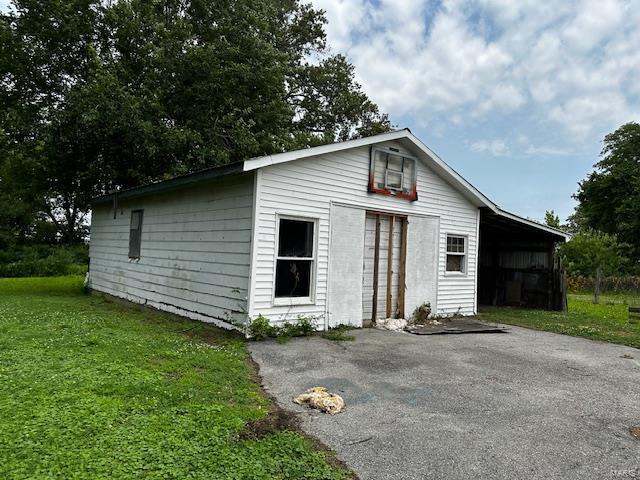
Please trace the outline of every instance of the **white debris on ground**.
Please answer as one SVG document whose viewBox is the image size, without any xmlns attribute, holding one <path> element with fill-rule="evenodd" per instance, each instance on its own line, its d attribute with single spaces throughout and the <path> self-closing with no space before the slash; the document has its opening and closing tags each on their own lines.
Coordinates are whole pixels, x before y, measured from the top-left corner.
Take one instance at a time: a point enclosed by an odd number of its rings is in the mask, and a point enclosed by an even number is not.
<svg viewBox="0 0 640 480">
<path fill-rule="evenodd" d="M 298 404 L 307 404 L 311 407 L 332 415 L 339 413 L 344 409 L 345 403 L 341 396 L 330 393 L 325 387 L 314 387 L 293 398 L 294 402 Z"/>
<path fill-rule="evenodd" d="M 403 331 L 407 326 L 407 322 L 405 319 L 397 318 L 389 318 L 385 319 L 376 320 L 376 325 L 375 323 L 376 328 L 381 329 L 393 331 Z"/>
</svg>

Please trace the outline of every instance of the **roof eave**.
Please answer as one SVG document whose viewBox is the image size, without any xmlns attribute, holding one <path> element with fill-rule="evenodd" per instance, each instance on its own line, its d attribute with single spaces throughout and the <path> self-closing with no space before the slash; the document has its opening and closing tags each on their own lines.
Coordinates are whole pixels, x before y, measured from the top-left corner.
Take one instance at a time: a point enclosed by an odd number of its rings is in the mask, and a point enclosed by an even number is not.
<svg viewBox="0 0 640 480">
<path fill-rule="evenodd" d="M 571 235 L 568 233 L 550 226 L 542 224 L 537 222 L 517 215 L 499 208 L 495 212 L 496 214 L 509 219 L 528 226 L 538 229 L 556 236 L 561 238 L 565 241 L 571 240 Z"/>
<path fill-rule="evenodd" d="M 338 151 L 389 141 L 405 138 L 412 133 L 407 128 L 377 135 L 339 142 L 276 154 L 252 158 L 244 162 L 244 172 L 249 171 L 294 160 L 331 153 Z"/>
<path fill-rule="evenodd" d="M 139 197 L 184 187 L 191 184 L 214 179 L 231 175 L 240 174 L 244 172 L 244 162 L 236 162 L 227 165 L 203 170 L 189 174 L 162 181 L 152 183 L 128 189 L 113 192 L 93 198 L 91 202 L 93 205 L 110 202 L 116 197 L 120 200 Z"/>
</svg>

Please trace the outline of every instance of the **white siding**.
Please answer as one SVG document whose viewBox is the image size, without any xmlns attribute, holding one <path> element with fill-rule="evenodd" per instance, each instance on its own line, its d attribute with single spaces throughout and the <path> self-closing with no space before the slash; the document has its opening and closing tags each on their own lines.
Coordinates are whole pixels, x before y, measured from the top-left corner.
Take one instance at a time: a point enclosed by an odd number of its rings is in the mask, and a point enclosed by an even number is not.
<svg viewBox="0 0 640 480">
<path fill-rule="evenodd" d="M 250 260 L 254 181 L 254 174 L 247 174 L 174 191 L 120 202 L 115 220 L 111 203 L 99 205 L 92 212 L 90 252 L 90 275 L 92 287 L 97 290 L 192 318 L 229 326 L 220 322 L 243 322 L 246 318 Z M 144 209 L 140 260 L 128 259 L 129 229 L 131 213 L 135 209 Z"/>
<path fill-rule="evenodd" d="M 414 215 L 439 216 L 438 295 L 434 313 L 443 314 L 475 314 L 475 287 L 478 209 L 470 201 L 421 162 L 418 163 L 418 200 L 414 202 L 367 193 L 369 170 L 369 147 L 359 147 L 351 149 L 262 168 L 257 177 L 258 202 L 256 208 L 256 241 L 253 259 L 253 276 L 250 313 L 253 317 L 261 313 L 276 321 L 303 315 L 322 317 L 326 315 L 331 202 Z M 274 277 L 275 225 L 277 213 L 317 218 L 319 222 L 318 255 L 315 302 L 311 305 L 273 306 L 272 299 Z M 445 273 L 446 233 L 468 235 L 469 243 L 468 269 L 465 275 L 449 275 Z M 403 149 L 399 143 L 391 142 L 383 145 Z M 407 268 L 416 268 L 408 257 Z M 362 277 L 358 276 L 348 281 L 362 281 Z M 412 312 L 407 304 L 407 314 Z"/>
</svg>

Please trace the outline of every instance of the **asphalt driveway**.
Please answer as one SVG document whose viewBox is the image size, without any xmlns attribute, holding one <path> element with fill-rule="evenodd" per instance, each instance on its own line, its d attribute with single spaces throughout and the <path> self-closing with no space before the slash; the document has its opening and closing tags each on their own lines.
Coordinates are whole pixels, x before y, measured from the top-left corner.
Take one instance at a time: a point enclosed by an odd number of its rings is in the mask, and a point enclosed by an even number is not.
<svg viewBox="0 0 640 480">
<path fill-rule="evenodd" d="M 640 478 L 640 441 L 630 436 L 629 426 L 640 425 L 640 350 L 560 335 L 512 327 L 510 333 L 422 336 L 366 329 L 355 332 L 355 342 L 334 342 L 318 338 L 294 339 L 284 345 L 271 341 L 250 343 L 252 354 L 259 366 L 264 385 L 283 407 L 301 414 L 303 429 L 328 445 L 364 479 L 583 479 Z M 331 417 L 291 403 L 293 396 L 312 386 L 325 386 L 345 397 L 347 410 Z M 635 358 L 620 358 L 626 354 Z"/>
</svg>

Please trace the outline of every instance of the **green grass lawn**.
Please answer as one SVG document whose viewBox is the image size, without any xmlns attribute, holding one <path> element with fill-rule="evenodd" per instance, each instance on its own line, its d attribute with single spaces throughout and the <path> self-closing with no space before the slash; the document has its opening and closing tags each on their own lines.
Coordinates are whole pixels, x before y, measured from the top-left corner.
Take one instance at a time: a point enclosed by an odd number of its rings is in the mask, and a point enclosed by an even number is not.
<svg viewBox="0 0 640 480">
<path fill-rule="evenodd" d="M 0 280 L 0 479 L 41 478 L 78 479 L 115 478 L 178 479 L 336 479 L 349 477 L 346 471 L 328 464 L 328 453 L 314 450 L 310 441 L 293 431 L 277 431 L 258 438 L 245 436 L 246 424 L 266 416 L 271 406 L 254 381 L 254 374 L 243 339 L 202 324 L 110 302 L 101 297 L 81 294 L 81 279 L 74 277 Z"/>
<path fill-rule="evenodd" d="M 621 294 L 609 295 L 602 295 L 599 304 L 594 304 L 592 294 L 569 294 L 568 299 L 569 308 L 567 313 L 504 307 L 496 308 L 485 308 L 481 310 L 481 319 L 497 323 L 509 324 L 593 339 L 617 343 L 640 348 L 640 323 L 633 324 L 629 322 L 628 311 L 628 305 L 640 305 L 640 298 Z"/>
</svg>

